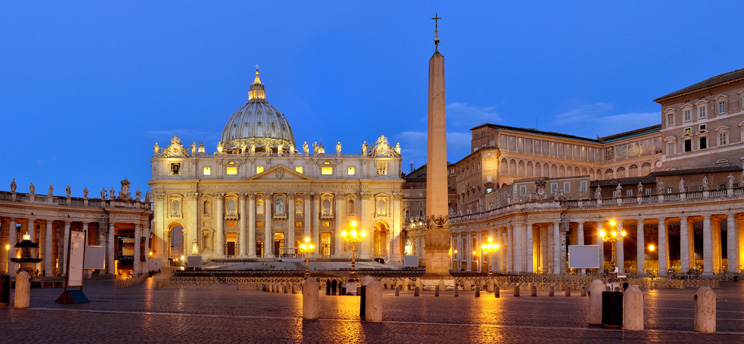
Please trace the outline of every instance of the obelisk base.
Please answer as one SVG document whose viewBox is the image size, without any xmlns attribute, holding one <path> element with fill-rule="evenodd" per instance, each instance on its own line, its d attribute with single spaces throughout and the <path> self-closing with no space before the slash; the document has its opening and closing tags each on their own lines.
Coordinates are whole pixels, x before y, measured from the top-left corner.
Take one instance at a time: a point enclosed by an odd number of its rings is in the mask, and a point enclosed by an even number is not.
<svg viewBox="0 0 744 344">
<path fill-rule="evenodd" d="M 450 273 L 450 228 L 432 228 L 425 231 L 425 244 L 424 248 L 426 263 L 425 275 L 421 278 L 425 280 L 430 279 L 444 280 L 447 279 L 454 279 Z"/>
</svg>

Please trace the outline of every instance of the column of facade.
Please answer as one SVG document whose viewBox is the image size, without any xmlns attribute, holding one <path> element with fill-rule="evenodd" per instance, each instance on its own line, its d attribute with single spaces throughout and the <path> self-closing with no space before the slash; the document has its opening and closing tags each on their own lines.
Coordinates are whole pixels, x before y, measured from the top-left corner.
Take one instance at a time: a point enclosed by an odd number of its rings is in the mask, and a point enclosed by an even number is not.
<svg viewBox="0 0 744 344">
<path fill-rule="evenodd" d="M 560 274 L 561 270 L 561 262 L 560 251 L 561 247 L 560 242 L 560 223 L 561 222 L 557 221 L 553 223 L 553 265 L 553 274 Z"/>
<path fill-rule="evenodd" d="M 717 216 L 711 218 L 711 229 L 713 236 L 713 273 L 718 273 L 721 271 L 722 263 L 722 258 L 721 254 L 722 249 L 721 240 L 721 218 Z"/>
<path fill-rule="evenodd" d="M 239 256 L 244 257 L 246 256 L 248 243 L 247 222 L 248 222 L 246 204 L 245 197 L 246 199 L 246 193 L 240 193 L 238 199 L 239 230 Z"/>
<path fill-rule="evenodd" d="M 466 258 L 466 271 L 472 271 L 472 256 L 473 258 L 472 251 L 472 234 L 469 232 L 467 232 L 466 237 L 466 243 L 467 249 L 465 250 Z"/>
<path fill-rule="evenodd" d="M 713 254 L 712 241 L 711 218 L 709 214 L 705 214 L 703 217 L 703 245 L 704 267 L 703 275 L 713 275 Z"/>
<path fill-rule="evenodd" d="M 362 198 L 360 193 L 352 193 L 348 196 L 354 199 L 355 209 L 355 216 L 360 226 L 370 226 L 369 219 L 368 221 L 369 216 L 367 213 L 367 205 Z M 362 257 L 367 258 L 373 257 L 374 243 L 374 227 L 367 227 L 368 233 L 369 238 L 362 243 L 360 251 L 361 251 Z M 423 246 L 422 248 L 422 257 L 423 255 Z"/>
<path fill-rule="evenodd" d="M 477 271 L 482 273 L 483 269 L 483 253 L 482 246 L 483 242 L 482 231 L 478 231 L 477 235 L 476 236 L 476 245 L 478 253 L 476 257 L 478 258 L 477 265 Z"/>
<path fill-rule="evenodd" d="M 214 248 L 214 252 L 217 258 L 222 258 L 224 255 L 224 246 L 225 242 L 224 237 L 224 194 L 219 193 L 215 195 L 216 197 L 216 202 L 217 208 L 215 216 L 217 224 L 216 228 Z"/>
<path fill-rule="evenodd" d="M 513 229 L 512 225 L 507 225 L 507 255 L 506 260 L 507 258 L 507 272 L 514 272 L 514 250 L 514 238 Z"/>
<path fill-rule="evenodd" d="M 736 226 L 735 217 L 735 213 L 727 213 L 727 251 L 728 273 L 737 273 L 739 270 L 739 246 L 738 237 L 737 233 L 738 229 Z"/>
<path fill-rule="evenodd" d="M 334 196 L 335 207 L 334 211 L 335 225 L 335 231 L 333 234 L 333 240 L 335 246 L 332 250 L 332 256 L 341 258 L 342 254 L 346 255 L 345 249 L 344 240 L 341 234 L 344 229 L 345 224 L 343 220 L 342 201 L 341 197 L 337 193 Z M 356 230 L 360 233 L 362 228 L 359 223 Z M 351 252 L 349 252 L 349 257 Z"/>
<path fill-rule="evenodd" d="M 199 205 L 198 198 L 199 194 L 195 192 L 190 192 L 186 194 L 186 202 L 185 206 L 186 212 L 183 214 L 186 221 L 186 228 L 183 229 L 184 235 L 182 255 L 187 256 L 192 254 L 193 248 L 193 243 L 198 242 L 197 239 L 199 236 L 197 230 L 198 224 Z M 147 254 L 146 257 L 150 257 Z"/>
<path fill-rule="evenodd" d="M 577 245 L 579 245 L 583 246 L 585 242 L 584 233 L 584 221 L 580 219 L 577 223 Z M 583 268 L 579 270 L 581 275 L 585 275 L 585 268 L 584 270 Z"/>
<path fill-rule="evenodd" d="M 604 243 L 602 238 L 599 234 L 603 229 L 601 221 L 597 221 L 596 224 L 596 229 L 594 233 L 594 241 L 597 246 L 598 244 L 599 250 L 599 271 L 601 274 L 604 270 Z"/>
<path fill-rule="evenodd" d="M 636 219 L 637 224 L 636 229 L 637 227 L 637 261 L 636 259 L 637 264 L 636 273 L 640 275 L 645 273 L 645 260 L 644 225 L 643 218 Z"/>
<path fill-rule="evenodd" d="M 9 218 L 9 224 L 8 228 L 9 236 L 8 244 L 10 249 L 7 253 L 7 257 L 8 275 L 12 276 L 16 276 L 16 266 L 15 268 L 16 263 L 11 262 L 10 258 L 14 257 L 15 250 L 14 246 L 17 242 L 17 236 L 15 220 L 14 218 Z"/>
<path fill-rule="evenodd" d="M 272 224 L 273 220 L 272 216 L 273 194 L 268 192 L 265 196 L 264 208 L 265 218 L 264 224 L 265 228 L 264 235 L 264 257 L 268 258 L 273 257 L 275 253 L 273 252 L 274 240 L 272 230 Z"/>
<path fill-rule="evenodd" d="M 304 208 L 304 212 L 303 216 L 304 220 L 303 222 L 304 230 L 304 236 L 308 238 L 312 238 L 311 223 L 312 223 L 311 216 L 312 213 L 311 208 L 311 197 L 309 193 L 304 193 L 304 202 L 303 204 Z M 318 243 L 316 240 L 314 243 L 316 246 L 316 252 L 319 248 Z"/>
<path fill-rule="evenodd" d="M 615 243 L 616 247 L 616 265 L 619 273 L 623 273 L 625 269 L 624 260 L 624 238 L 620 237 L 621 240 L 617 240 Z M 619 236 L 623 229 L 623 220 L 618 218 L 617 222 L 620 228 L 618 232 Z"/>
<path fill-rule="evenodd" d="M 689 235 L 690 233 L 688 227 L 688 218 L 685 216 L 680 216 L 680 272 L 684 274 L 690 270 L 691 265 L 690 256 Z"/>
<path fill-rule="evenodd" d="M 513 224 L 513 232 L 514 250 L 512 251 L 514 259 L 514 272 L 525 272 L 525 249 L 524 247 L 525 235 L 522 224 L 517 222 Z"/>
<path fill-rule="evenodd" d="M 322 256 L 322 244 L 320 241 L 320 194 L 315 193 L 313 195 L 311 216 L 312 218 L 312 232 L 313 240 L 316 244 L 316 256 Z"/>
<path fill-rule="evenodd" d="M 548 229 L 545 224 L 541 224 L 539 227 L 540 236 L 539 234 L 540 244 L 540 273 L 549 273 L 551 270 L 549 256 L 550 251 Z"/>
<path fill-rule="evenodd" d="M 295 214 L 296 210 L 295 205 L 295 193 L 289 193 L 287 197 L 288 201 L 287 200 L 288 205 L 285 207 L 288 212 L 288 245 L 286 245 L 289 249 L 286 253 L 292 255 L 296 253 L 296 249 L 297 247 L 295 237 Z"/>
<path fill-rule="evenodd" d="M 63 275 L 67 276 L 67 271 L 69 247 L 70 234 L 71 226 L 71 222 L 67 221 L 65 221 L 64 234 L 64 246 L 62 256 L 63 271 Z"/>
<path fill-rule="evenodd" d="M 668 255 L 667 232 L 667 224 L 665 218 L 659 218 L 658 221 L 658 270 L 659 268 L 658 274 L 664 276 L 662 275 L 667 275 L 668 265 Z"/>
<path fill-rule="evenodd" d="M 115 274 L 115 223 L 109 223 L 108 228 L 108 238 L 106 248 L 106 272 L 109 274 Z"/>
<path fill-rule="evenodd" d="M 53 276 L 52 265 L 52 253 L 53 235 L 52 228 L 53 220 L 47 218 L 44 239 L 44 250 L 43 254 L 44 264 L 44 276 Z"/>
<path fill-rule="evenodd" d="M 526 226 L 526 271 L 531 273 L 534 269 L 534 262 L 533 257 L 534 253 L 533 247 L 534 249 L 533 230 L 533 224 L 528 222 Z"/>
<path fill-rule="evenodd" d="M 248 231 L 247 236 L 248 256 L 252 258 L 256 258 L 256 197 L 255 193 L 248 193 L 248 207 L 247 211 L 248 217 Z"/>
<path fill-rule="evenodd" d="M 136 276 L 141 273 L 141 236 L 142 238 L 141 226 L 139 223 L 135 223 L 135 238 L 134 249 L 133 270 L 133 275 Z M 84 223 L 84 231 L 87 231 L 87 223 Z"/>
</svg>

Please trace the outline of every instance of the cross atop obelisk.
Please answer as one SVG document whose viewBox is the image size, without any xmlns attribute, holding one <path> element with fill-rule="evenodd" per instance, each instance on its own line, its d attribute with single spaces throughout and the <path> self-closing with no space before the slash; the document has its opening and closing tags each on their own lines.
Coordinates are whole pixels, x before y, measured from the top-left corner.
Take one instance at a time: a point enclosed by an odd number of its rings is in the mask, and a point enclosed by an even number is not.
<svg viewBox="0 0 744 344">
<path fill-rule="evenodd" d="M 438 50 L 439 39 L 438 36 L 438 20 L 440 20 L 443 18 L 439 17 L 435 11 L 435 17 L 430 19 L 435 20 L 435 37 L 434 41 L 435 45 L 435 50 Z"/>
</svg>

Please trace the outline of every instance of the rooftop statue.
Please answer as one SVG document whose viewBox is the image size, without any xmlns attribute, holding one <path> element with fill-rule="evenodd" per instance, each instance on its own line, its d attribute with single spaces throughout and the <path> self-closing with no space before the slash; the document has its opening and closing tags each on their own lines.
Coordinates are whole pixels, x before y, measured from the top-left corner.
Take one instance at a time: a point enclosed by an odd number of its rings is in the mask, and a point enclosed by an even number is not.
<svg viewBox="0 0 744 344">
<path fill-rule="evenodd" d="M 52 184 L 49 185 L 48 193 L 48 197 L 53 197 L 53 191 L 54 189 Z"/>
<path fill-rule="evenodd" d="M 14 177 L 10 185 L 11 192 L 14 193 L 16 192 L 17 185 L 16 184 L 15 179 Z"/>
</svg>

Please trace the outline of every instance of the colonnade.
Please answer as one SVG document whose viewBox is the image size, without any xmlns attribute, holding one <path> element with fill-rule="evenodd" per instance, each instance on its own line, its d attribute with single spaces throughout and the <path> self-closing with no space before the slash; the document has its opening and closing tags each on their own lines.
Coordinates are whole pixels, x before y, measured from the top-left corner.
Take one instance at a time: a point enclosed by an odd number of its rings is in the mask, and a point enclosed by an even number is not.
<svg viewBox="0 0 744 344">
<path fill-rule="evenodd" d="M 597 244 L 599 249 L 598 264 L 602 270 L 609 269 L 612 262 L 626 273 L 666 275 L 670 273 L 700 273 L 707 275 L 718 273 L 738 273 L 744 263 L 741 248 L 744 244 L 744 231 L 740 230 L 744 225 L 744 215 L 732 211 L 722 213 L 714 212 L 695 214 L 664 215 L 617 217 L 610 219 L 593 220 L 590 214 L 584 218 L 577 216 L 556 217 L 552 222 L 544 216 L 533 219 L 528 216 L 515 216 L 494 228 L 469 230 L 460 227 L 452 233 L 452 270 L 485 271 L 491 264 L 495 272 L 518 273 L 523 272 L 561 274 L 568 272 L 585 273 L 581 270 L 568 271 L 567 256 L 567 245 Z M 489 263 L 481 248 L 489 236 L 501 246 Z M 600 231 L 607 233 L 613 230 L 626 233 L 625 237 L 613 244 L 603 242 Z M 695 243 L 698 239 L 702 241 L 697 250 Z M 614 220 L 616 225 L 611 227 L 610 220 Z M 610 253 L 614 244 L 615 256 Z M 721 235 L 725 229 L 725 238 Z"/>
<path fill-rule="evenodd" d="M 34 257 L 43 258 L 42 262 L 37 264 L 37 274 L 45 276 L 66 275 L 67 269 L 66 255 L 71 230 L 85 231 L 88 235 L 86 245 L 103 245 L 105 254 L 105 273 L 113 274 L 115 269 L 116 249 L 115 227 L 119 223 L 109 222 L 107 230 L 104 222 L 67 218 L 44 217 L 1 217 L 0 222 L 0 240 L 2 247 L 0 258 L 0 262 L 5 262 L 0 267 L 2 271 L 14 276 L 18 266 L 9 259 L 17 256 L 14 245 L 22 240 L 24 235 L 28 235 L 31 241 L 39 244 L 39 248 L 32 252 Z M 139 241 L 135 239 L 134 248 L 134 255 L 133 274 L 145 272 L 142 268 L 144 263 L 138 259 L 141 255 Z M 135 238 L 143 238 L 142 225 L 127 223 L 126 226 L 133 226 Z"/>
</svg>

